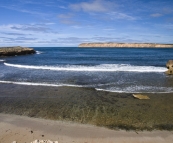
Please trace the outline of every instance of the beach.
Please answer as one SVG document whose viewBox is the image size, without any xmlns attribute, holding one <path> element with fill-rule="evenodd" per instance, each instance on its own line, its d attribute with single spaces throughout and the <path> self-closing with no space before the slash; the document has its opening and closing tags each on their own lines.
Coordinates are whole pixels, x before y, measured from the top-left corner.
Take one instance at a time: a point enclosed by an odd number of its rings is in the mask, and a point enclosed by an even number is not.
<svg viewBox="0 0 173 143">
<path fill-rule="evenodd" d="M 161 143 L 165 142 L 168 143 L 172 143 L 173 140 L 172 131 L 151 131 L 153 132 L 145 131 L 140 131 L 136 132 L 134 131 L 114 130 L 110 130 L 102 127 L 98 127 L 89 125 L 85 125 L 68 122 L 56 121 L 40 119 L 36 118 L 32 118 L 21 116 L 5 114 L 0 114 L 0 142 L 3 143 L 10 143 L 13 141 L 17 141 L 17 143 L 25 143 L 23 142 L 29 143 L 34 140 L 39 139 L 46 140 L 44 139 L 49 139 L 53 141 L 57 141 L 60 143 L 116 143 L 114 142 L 123 143 L 156 143 L 154 142 Z"/>
</svg>

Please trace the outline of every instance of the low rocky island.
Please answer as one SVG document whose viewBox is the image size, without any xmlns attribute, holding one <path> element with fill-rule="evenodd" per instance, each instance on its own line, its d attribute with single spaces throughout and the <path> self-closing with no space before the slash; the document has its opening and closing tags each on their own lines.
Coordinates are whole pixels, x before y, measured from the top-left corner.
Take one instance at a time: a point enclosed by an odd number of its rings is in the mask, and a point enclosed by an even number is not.
<svg viewBox="0 0 173 143">
<path fill-rule="evenodd" d="M 11 56 L 20 55 L 33 54 L 37 52 L 33 49 L 31 48 L 29 48 L 17 46 L 15 47 L 0 47 L 0 57 L 3 56 Z"/>
<path fill-rule="evenodd" d="M 113 48 L 117 47 L 118 48 L 173 48 L 173 44 L 165 44 L 149 43 L 115 43 L 109 42 L 111 43 L 82 43 L 78 46 L 81 48 L 85 48 L 86 47 L 90 48 L 94 47 L 98 48 L 96 47 L 101 48 L 105 48 L 103 47 L 109 48 L 107 47 Z"/>
</svg>

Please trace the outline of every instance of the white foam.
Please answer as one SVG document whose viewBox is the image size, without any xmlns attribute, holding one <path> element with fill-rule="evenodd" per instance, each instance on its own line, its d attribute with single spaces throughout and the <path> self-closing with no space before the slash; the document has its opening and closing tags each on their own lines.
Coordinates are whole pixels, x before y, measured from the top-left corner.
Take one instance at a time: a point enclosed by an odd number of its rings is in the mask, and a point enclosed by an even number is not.
<svg viewBox="0 0 173 143">
<path fill-rule="evenodd" d="M 129 88 L 123 88 L 123 90 L 122 90 L 118 88 L 110 89 L 108 89 L 94 88 L 98 91 L 114 92 L 119 93 L 173 93 L 173 89 L 168 87 L 169 88 L 163 87 L 157 87 L 162 90 L 158 91 L 149 90 L 147 89 L 152 87 L 146 87 L 146 90 L 143 90 L 139 91 L 141 90 L 137 91 L 133 89 L 135 88 L 127 87 Z M 22 85 L 37 86 L 55 87 L 60 87 L 64 86 L 71 87 L 91 87 L 89 86 L 74 85 L 68 84 L 56 84 L 40 83 L 24 82 L 7 81 L 0 81 L 0 83 L 4 83 L 13 84 Z M 140 89 L 140 88 L 144 88 L 143 86 L 139 87 L 141 86 L 137 87 Z"/>
<path fill-rule="evenodd" d="M 145 66 L 137 66 L 125 64 L 104 64 L 93 66 L 89 66 L 73 65 L 59 66 L 61 65 L 53 66 L 41 66 L 27 65 L 23 65 L 15 64 L 3 63 L 7 66 L 15 67 L 18 68 L 35 69 L 51 70 L 60 71 L 81 71 L 98 72 L 165 72 L 167 69 L 163 67 Z"/>
<path fill-rule="evenodd" d="M 8 81 L 0 81 L 0 83 L 7 83 L 12 84 L 25 85 L 38 86 L 42 86 L 55 87 L 60 87 L 64 86 L 73 87 L 85 87 L 83 86 L 78 85 L 64 84 L 54 84 L 42 83 L 38 83 L 26 82 L 22 82 Z"/>
<path fill-rule="evenodd" d="M 6 60 L 0 60 L 0 62 L 4 62 Z"/>
<path fill-rule="evenodd" d="M 173 88 L 171 87 L 161 87 L 145 86 L 129 86 L 127 87 L 122 88 L 124 89 L 116 87 L 115 87 L 108 89 L 106 89 L 96 88 L 97 91 L 105 91 L 109 92 L 124 93 L 173 93 Z"/>
<path fill-rule="evenodd" d="M 42 54 L 44 52 L 36 51 L 36 54 Z"/>
</svg>

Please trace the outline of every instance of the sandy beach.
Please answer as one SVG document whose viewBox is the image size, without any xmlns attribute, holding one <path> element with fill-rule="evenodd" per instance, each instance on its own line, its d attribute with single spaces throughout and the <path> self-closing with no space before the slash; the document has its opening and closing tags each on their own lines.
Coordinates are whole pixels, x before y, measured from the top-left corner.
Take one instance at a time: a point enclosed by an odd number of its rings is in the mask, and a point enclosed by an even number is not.
<svg viewBox="0 0 173 143">
<path fill-rule="evenodd" d="M 117 142 L 118 143 L 162 143 L 172 143 L 173 141 L 173 132 L 165 131 L 154 131 L 150 132 L 146 131 L 141 132 L 117 130 L 117 131 L 95 126 L 79 124 L 75 123 L 58 121 L 47 120 L 27 117 L 14 115 L 4 114 L 0 114 L 0 142 L 3 143 L 11 143 L 12 141 L 16 141 L 19 143 L 28 143 L 36 139 L 49 139 L 55 141 L 56 139 L 60 143 L 113 143 Z M 33 133 L 30 132 L 32 131 Z"/>
</svg>

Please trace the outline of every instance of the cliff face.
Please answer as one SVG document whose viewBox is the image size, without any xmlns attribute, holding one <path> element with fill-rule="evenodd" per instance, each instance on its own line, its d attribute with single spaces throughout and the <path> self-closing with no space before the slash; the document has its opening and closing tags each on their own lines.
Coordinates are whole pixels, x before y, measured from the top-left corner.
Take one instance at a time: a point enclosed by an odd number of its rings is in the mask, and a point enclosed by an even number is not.
<svg viewBox="0 0 173 143">
<path fill-rule="evenodd" d="M 36 53 L 34 49 L 30 48 L 25 48 L 18 46 L 16 47 L 1 47 L 0 50 L 0 56 L 10 56 L 21 55 L 32 54 Z"/>
<path fill-rule="evenodd" d="M 132 47 L 133 48 L 173 48 L 173 44 L 163 44 L 147 43 L 83 43 L 78 46 L 82 48 L 83 47 L 117 47 L 128 48 Z"/>
</svg>

